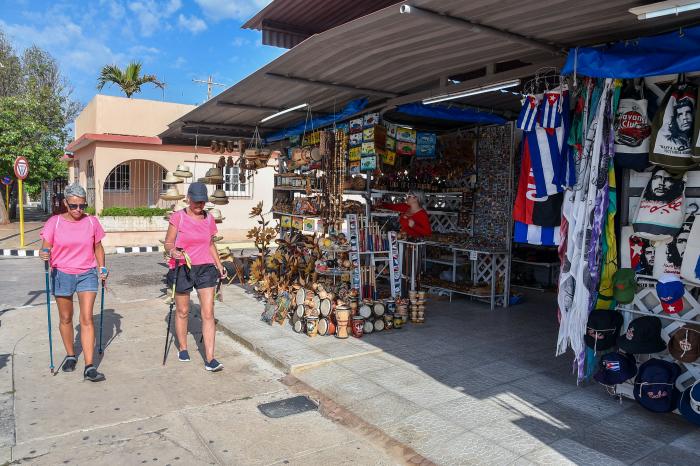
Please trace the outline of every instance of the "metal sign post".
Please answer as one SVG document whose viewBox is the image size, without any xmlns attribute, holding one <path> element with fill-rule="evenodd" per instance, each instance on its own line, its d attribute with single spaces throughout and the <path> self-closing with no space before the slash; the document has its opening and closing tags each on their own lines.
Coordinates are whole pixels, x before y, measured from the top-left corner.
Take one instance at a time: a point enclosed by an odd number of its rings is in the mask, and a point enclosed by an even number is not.
<svg viewBox="0 0 700 466">
<path fill-rule="evenodd" d="M 18 180 L 18 195 L 19 205 L 20 227 L 20 248 L 25 248 L 24 239 L 24 226 L 23 203 L 23 180 L 29 175 L 29 164 L 26 158 L 22 156 L 16 158 L 14 165 L 14 172 Z"/>
</svg>

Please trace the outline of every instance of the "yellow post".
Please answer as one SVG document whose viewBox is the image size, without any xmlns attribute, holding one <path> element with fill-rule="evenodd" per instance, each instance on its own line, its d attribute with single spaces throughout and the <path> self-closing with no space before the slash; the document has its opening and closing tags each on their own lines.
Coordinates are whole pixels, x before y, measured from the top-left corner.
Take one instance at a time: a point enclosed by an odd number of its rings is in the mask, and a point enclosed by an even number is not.
<svg viewBox="0 0 700 466">
<path fill-rule="evenodd" d="M 6 187 L 6 197 L 5 201 L 6 205 L 6 210 L 8 210 L 8 216 L 9 214 L 9 185 L 5 185 Z"/>
<path fill-rule="evenodd" d="M 20 227 L 20 248 L 25 248 L 24 237 L 24 226 L 23 203 L 23 183 L 22 179 L 18 179 L 18 187 L 19 205 Z"/>
</svg>

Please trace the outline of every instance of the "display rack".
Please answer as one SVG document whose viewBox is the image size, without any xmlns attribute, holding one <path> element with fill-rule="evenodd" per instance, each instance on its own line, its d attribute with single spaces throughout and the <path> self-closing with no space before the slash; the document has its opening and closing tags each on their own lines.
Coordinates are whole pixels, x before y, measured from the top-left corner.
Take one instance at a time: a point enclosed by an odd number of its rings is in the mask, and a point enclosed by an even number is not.
<svg viewBox="0 0 700 466">
<path fill-rule="evenodd" d="M 640 288 L 635 295 L 633 303 L 626 305 L 621 305 L 616 308 L 622 312 L 625 319 L 625 329 L 630 321 L 640 315 L 651 315 L 659 317 L 662 322 L 661 336 L 667 344 L 671 334 L 686 323 L 700 324 L 700 304 L 697 298 L 700 288 L 686 282 L 686 292 L 684 296 L 684 310 L 676 315 L 669 315 L 663 312 L 655 287 L 656 280 L 650 279 L 639 279 Z M 686 363 L 673 359 L 668 350 L 658 354 L 638 358 L 638 363 L 642 363 L 651 357 L 655 357 L 674 362 L 682 367 L 683 371 L 676 381 L 676 386 L 681 392 L 700 378 L 700 360 L 693 363 Z M 634 399 L 634 379 L 616 386 L 616 393 Z"/>
</svg>

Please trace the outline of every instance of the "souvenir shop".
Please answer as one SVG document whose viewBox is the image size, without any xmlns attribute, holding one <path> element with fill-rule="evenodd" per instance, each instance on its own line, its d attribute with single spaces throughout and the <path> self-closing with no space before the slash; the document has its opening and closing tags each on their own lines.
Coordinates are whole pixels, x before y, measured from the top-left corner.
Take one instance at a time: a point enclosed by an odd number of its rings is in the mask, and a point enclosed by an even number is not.
<svg viewBox="0 0 700 466">
<path fill-rule="evenodd" d="M 340 338 L 398 329 L 406 325 L 420 325 L 430 318 L 429 295 L 458 295 L 488 303 L 491 309 L 508 306 L 513 171 L 514 135 L 513 124 L 494 114 L 457 105 L 405 105 L 382 112 L 361 112 L 367 102 L 359 98 L 333 116 L 315 117 L 310 111 L 298 126 L 267 137 L 266 142 L 287 155 L 280 157 L 272 207 L 251 214 L 259 216 L 261 228 L 250 231 L 260 254 L 251 267 L 249 282 L 267 304 L 263 320 L 292 326 L 297 332 L 309 335 L 334 335 Z"/>
<path fill-rule="evenodd" d="M 523 131 L 518 186 L 514 208 L 514 241 L 536 245 L 557 245 L 560 262 L 557 301 L 559 324 L 557 355 L 573 354 L 578 381 L 598 382 L 612 395 L 635 398 L 642 407 L 657 413 L 677 411 L 693 423 L 700 424 L 700 305 L 698 301 L 700 281 L 700 150 L 700 122 L 697 116 L 699 61 L 694 50 L 700 28 L 690 29 L 603 47 L 572 49 L 562 72 L 561 87 L 530 92 L 526 89 L 516 127 Z"/>
</svg>

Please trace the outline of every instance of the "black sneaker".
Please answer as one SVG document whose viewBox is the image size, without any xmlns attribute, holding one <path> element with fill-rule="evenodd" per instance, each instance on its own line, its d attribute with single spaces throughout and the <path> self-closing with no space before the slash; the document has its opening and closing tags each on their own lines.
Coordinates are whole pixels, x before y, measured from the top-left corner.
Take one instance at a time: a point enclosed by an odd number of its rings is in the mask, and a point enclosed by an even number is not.
<svg viewBox="0 0 700 466">
<path fill-rule="evenodd" d="M 62 366 L 62 371 L 65 372 L 72 372 L 76 369 L 77 360 L 76 356 L 72 355 L 74 356 L 66 356 L 66 357 Z"/>
<path fill-rule="evenodd" d="M 212 360 L 205 364 L 205 368 L 207 371 L 216 372 L 222 370 L 224 366 L 215 359 L 212 359 Z"/>
<path fill-rule="evenodd" d="M 186 350 L 182 350 L 181 352 L 180 350 L 178 357 L 179 361 L 184 362 L 188 362 L 190 361 L 190 357 L 188 351 Z"/>
<path fill-rule="evenodd" d="M 105 380 L 105 376 L 101 373 L 97 371 L 97 370 L 94 366 L 90 365 L 85 368 L 84 375 L 84 379 L 93 382 L 97 382 Z"/>
</svg>

